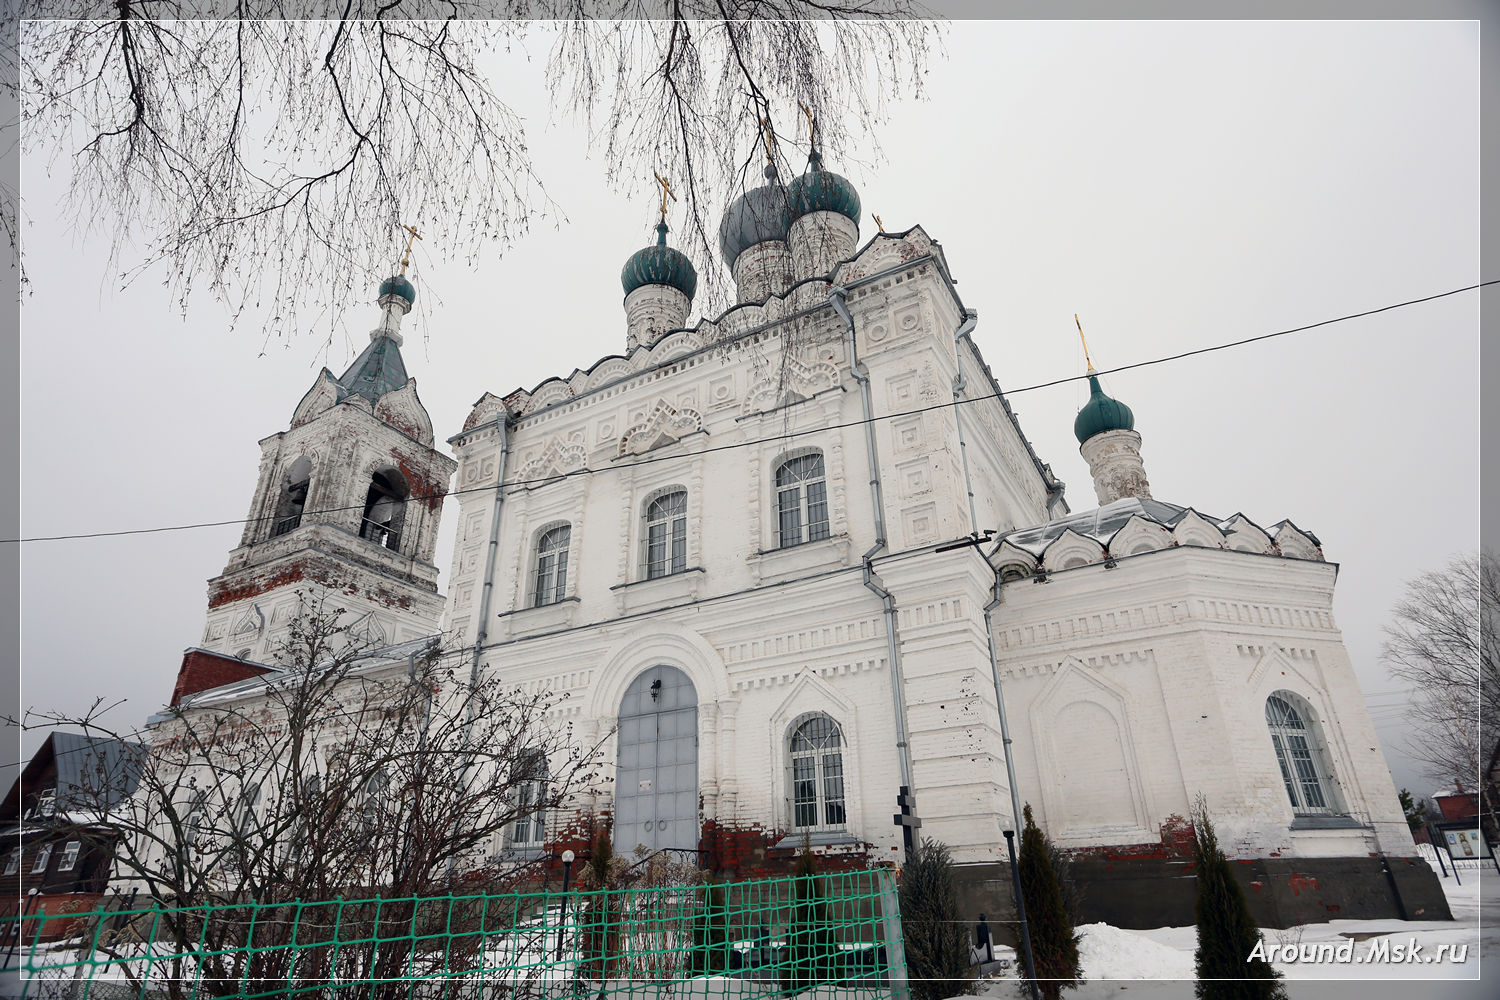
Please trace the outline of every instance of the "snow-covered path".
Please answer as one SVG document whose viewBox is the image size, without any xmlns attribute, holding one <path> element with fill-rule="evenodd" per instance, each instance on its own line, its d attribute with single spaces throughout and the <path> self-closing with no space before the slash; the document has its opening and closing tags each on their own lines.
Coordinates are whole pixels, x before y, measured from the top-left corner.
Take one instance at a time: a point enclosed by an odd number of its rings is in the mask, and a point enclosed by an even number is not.
<svg viewBox="0 0 1500 1000">
<path fill-rule="evenodd" d="M 1500 873 L 1468 870 L 1461 886 L 1450 877 L 1442 880 L 1454 921 L 1344 920 L 1262 932 L 1267 946 L 1297 946 L 1297 952 L 1310 954 L 1323 944 L 1321 960 L 1274 962 L 1285 975 L 1290 1000 L 1382 1000 L 1386 997 L 1416 1000 L 1463 1000 L 1500 997 Z M 1087 983 L 1063 996 L 1076 1000 L 1188 1000 L 1194 996 L 1193 966 L 1196 932 L 1192 926 L 1139 931 L 1096 924 L 1082 927 L 1080 949 Z M 974 995 L 991 1000 L 1020 996 L 1015 982 L 992 980 L 979 984 Z M 1480 977 L 1482 964 L 1491 985 L 1485 987 Z M 1326 957 L 1342 945 L 1337 958 Z"/>
</svg>

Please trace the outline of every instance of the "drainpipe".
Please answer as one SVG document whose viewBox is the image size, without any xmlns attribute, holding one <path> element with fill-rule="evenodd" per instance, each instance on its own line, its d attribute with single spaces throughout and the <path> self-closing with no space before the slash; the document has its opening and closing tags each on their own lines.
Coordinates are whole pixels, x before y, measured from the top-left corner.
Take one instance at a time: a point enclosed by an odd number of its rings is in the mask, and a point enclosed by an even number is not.
<svg viewBox="0 0 1500 1000">
<path fill-rule="evenodd" d="M 904 693 L 904 684 L 898 643 L 895 598 L 874 573 L 872 557 L 887 546 L 883 497 L 873 425 L 873 410 L 869 375 L 858 357 L 853 318 L 846 304 L 847 289 L 837 285 L 830 290 L 829 304 L 845 325 L 852 373 L 860 388 L 870 488 L 876 534 L 875 544 L 861 556 L 864 586 L 881 599 L 885 619 L 900 782 L 898 801 L 902 814 L 898 819 L 902 826 L 905 851 L 908 862 L 916 859 L 916 815 Z"/>
<path fill-rule="evenodd" d="M 993 597 L 983 610 L 1001 733 L 1003 752 L 1013 813 L 1013 826 L 1018 836 L 1021 828 L 1022 814 L 1012 753 L 1012 741 L 1009 730 L 994 636 L 992 613 L 1002 602 L 1002 584 L 998 571 L 994 571 Z M 1015 894 L 1018 920 L 1027 976 L 1033 998 L 1037 996 L 1037 991 L 1029 926 L 1023 897 L 1018 888 Z"/>
<path fill-rule="evenodd" d="M 500 454 L 497 466 L 494 504 L 478 612 L 479 622 L 475 640 L 470 673 L 471 689 L 477 686 L 482 652 L 488 633 L 490 605 L 493 588 L 493 579 L 498 548 L 503 500 L 503 483 L 509 452 L 509 444 L 506 422 L 508 414 L 502 403 L 502 408 L 495 421 L 495 429 L 500 439 Z M 476 709 L 474 696 L 471 692 L 465 718 L 463 743 L 467 746 Z M 461 771 L 462 781 L 467 792 L 473 768 L 474 756 L 471 752 Z M 449 858 L 448 873 L 452 875 L 457 858 Z"/>
<path fill-rule="evenodd" d="M 494 503 L 479 608 L 479 624 L 474 647 L 474 653 L 471 669 L 471 684 L 477 683 L 479 666 L 483 647 L 488 635 L 489 611 L 493 588 L 493 579 L 498 548 L 503 500 L 502 486 L 508 458 L 509 445 L 506 421 L 508 414 L 503 404 L 501 411 L 496 417 L 495 428 L 500 440 L 500 455 L 498 463 Z"/>
<path fill-rule="evenodd" d="M 963 428 L 960 400 L 961 394 L 968 384 L 963 368 L 961 341 L 972 332 L 977 323 L 977 311 L 966 309 L 964 319 L 954 336 L 957 367 L 957 375 L 953 387 L 954 411 L 970 514 L 970 533 L 977 536 L 978 532 L 974 493 L 971 479 Z"/>
</svg>

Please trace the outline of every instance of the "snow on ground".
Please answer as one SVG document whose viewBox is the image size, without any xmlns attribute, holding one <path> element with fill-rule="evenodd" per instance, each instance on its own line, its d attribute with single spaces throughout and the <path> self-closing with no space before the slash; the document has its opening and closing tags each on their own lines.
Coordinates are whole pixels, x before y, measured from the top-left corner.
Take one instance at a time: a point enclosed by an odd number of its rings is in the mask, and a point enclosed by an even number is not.
<svg viewBox="0 0 1500 1000">
<path fill-rule="evenodd" d="M 1500 873 L 1464 870 L 1461 885 L 1451 876 L 1441 879 L 1454 921 L 1344 920 L 1262 931 L 1265 946 L 1282 952 L 1294 948 L 1297 958 L 1272 962 L 1285 976 L 1290 999 L 1339 997 L 1351 1000 L 1383 1000 L 1387 997 L 1448 999 L 1500 997 L 1500 897 Z M 1129 931 L 1101 923 L 1078 927 L 1085 985 L 1063 995 L 1071 1000 L 1173 1000 L 1191 998 L 1196 930 L 1191 926 Z M 1013 978 L 995 979 L 977 983 L 973 995 L 989 1000 L 1023 996 Z M 1488 960 L 1488 988 L 1480 980 L 1481 951 Z"/>
</svg>

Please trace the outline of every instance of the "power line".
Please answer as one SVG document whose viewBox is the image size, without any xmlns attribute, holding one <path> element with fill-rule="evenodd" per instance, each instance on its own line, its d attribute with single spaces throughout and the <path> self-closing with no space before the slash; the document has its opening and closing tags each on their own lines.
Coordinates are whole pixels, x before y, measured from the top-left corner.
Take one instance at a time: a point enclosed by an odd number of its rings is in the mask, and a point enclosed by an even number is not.
<svg viewBox="0 0 1500 1000">
<path fill-rule="evenodd" d="M 1091 376 L 1105 375 L 1177 361 L 1191 357 L 1226 350 L 1435 300 L 1500 283 L 1500 279 L 1492 279 L 1442 292 L 1295 327 L 1094 372 L 1058 378 L 1015 389 L 944 402 L 927 406 L 798 431 L 790 431 L 771 436 L 704 448 L 692 452 L 645 457 L 599 469 L 584 468 L 556 475 L 501 484 L 500 489 L 510 490 L 586 475 L 693 457 L 860 426 L 865 424 L 943 410 L 956 405 L 977 403 L 1080 381 Z M 11 544 L 116 537 L 255 523 L 278 519 L 274 515 L 133 529 L 0 539 L 0 544 Z M 493 484 L 410 496 L 401 501 L 405 503 L 494 490 Z M 363 504 L 304 511 L 303 516 L 365 509 Z"/>
</svg>

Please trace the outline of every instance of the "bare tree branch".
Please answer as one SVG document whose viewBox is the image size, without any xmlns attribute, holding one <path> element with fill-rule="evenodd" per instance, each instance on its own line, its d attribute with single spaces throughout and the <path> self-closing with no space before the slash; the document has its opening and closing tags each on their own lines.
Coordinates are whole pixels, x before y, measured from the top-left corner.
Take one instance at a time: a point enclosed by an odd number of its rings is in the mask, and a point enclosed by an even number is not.
<svg viewBox="0 0 1500 1000">
<path fill-rule="evenodd" d="M 17 63 L 24 154 L 62 158 L 72 177 L 69 206 L 78 229 L 105 237 L 123 281 L 162 269 L 180 309 L 200 287 L 226 303 L 235 319 L 262 302 L 274 303 L 272 336 L 292 337 L 309 313 L 337 317 L 394 266 L 397 225 L 415 220 L 443 236 L 439 253 L 474 265 L 484 253 L 509 249 L 535 221 L 557 213 L 532 165 L 525 131 L 495 84 L 501 52 L 536 36 L 551 45 L 545 73 L 555 107 L 576 114 L 600 136 L 608 179 L 626 193 L 640 192 L 655 168 L 681 178 L 686 216 L 676 242 L 699 261 L 705 289 L 699 308 L 707 314 L 729 302 L 726 268 L 717 263 L 717 214 L 746 183 L 760 121 L 795 122 L 799 101 L 818 113 L 822 145 L 835 162 L 860 165 L 880 155 L 874 135 L 889 94 L 918 94 L 934 28 L 913 0 L 824 4 L 800 0 L 626 0 L 585 4 L 580 0 L 342 0 L 325 21 L 294 21 L 280 0 L 165 3 L 160 0 L 71 1 L 47 6 L 47 19 L 22 22 L 17 50 L 0 41 L 0 61 Z M 798 135 L 777 129 L 788 146 Z M 14 211 L 5 222 L 15 239 Z"/>
</svg>

